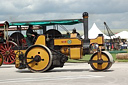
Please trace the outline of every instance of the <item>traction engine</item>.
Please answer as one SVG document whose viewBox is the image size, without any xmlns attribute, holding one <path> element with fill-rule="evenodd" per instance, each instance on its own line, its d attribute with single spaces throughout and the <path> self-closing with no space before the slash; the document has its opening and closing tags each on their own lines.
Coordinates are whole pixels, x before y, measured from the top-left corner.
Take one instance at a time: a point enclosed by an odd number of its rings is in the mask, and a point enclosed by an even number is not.
<svg viewBox="0 0 128 85">
<path fill-rule="evenodd" d="M 1 21 L 0 24 L 0 30 L 1 28 L 0 33 L 0 64 L 1 66 L 2 62 L 5 64 L 11 64 L 15 62 L 15 53 L 13 49 L 18 45 L 14 42 L 13 41 L 9 41 L 8 32 L 9 23 L 6 21 Z"/>
</svg>

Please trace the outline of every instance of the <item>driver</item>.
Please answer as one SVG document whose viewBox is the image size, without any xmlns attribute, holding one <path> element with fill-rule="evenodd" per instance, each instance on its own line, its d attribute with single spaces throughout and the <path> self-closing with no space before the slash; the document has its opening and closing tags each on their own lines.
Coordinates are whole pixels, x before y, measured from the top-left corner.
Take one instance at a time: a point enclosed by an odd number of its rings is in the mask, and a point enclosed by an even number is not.
<svg viewBox="0 0 128 85">
<path fill-rule="evenodd" d="M 80 34 L 77 32 L 75 28 L 72 30 L 72 34 L 76 34 L 76 37 L 81 38 Z"/>
<path fill-rule="evenodd" d="M 34 43 L 33 40 L 35 36 L 35 33 L 34 33 L 32 28 L 34 27 L 31 25 L 29 25 L 29 29 L 28 27 L 26 34 L 30 44 L 33 44 Z"/>
</svg>

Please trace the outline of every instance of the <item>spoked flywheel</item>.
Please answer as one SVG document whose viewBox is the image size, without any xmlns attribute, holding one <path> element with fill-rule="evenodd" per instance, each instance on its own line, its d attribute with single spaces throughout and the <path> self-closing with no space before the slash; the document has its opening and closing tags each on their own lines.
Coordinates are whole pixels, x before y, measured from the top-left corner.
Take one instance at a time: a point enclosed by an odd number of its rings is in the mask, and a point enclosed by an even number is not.
<svg viewBox="0 0 128 85">
<path fill-rule="evenodd" d="M 3 63 L 3 56 L 0 52 L 0 67 Z"/>
<path fill-rule="evenodd" d="M 47 68 L 48 70 L 52 63 L 52 56 L 51 52 L 46 46 L 40 45 L 34 45 L 29 48 L 27 50 L 25 54 L 25 62 L 29 70 L 31 70 L 33 72 L 43 72 L 47 70 Z"/>
<path fill-rule="evenodd" d="M 99 58 L 98 52 L 94 53 L 91 58 L 89 62 L 91 66 L 94 70 L 101 71 L 109 69 L 112 65 L 114 61 L 113 62 L 113 58 L 112 55 L 108 52 L 106 51 L 102 51 L 100 56 L 102 57 Z"/>
</svg>

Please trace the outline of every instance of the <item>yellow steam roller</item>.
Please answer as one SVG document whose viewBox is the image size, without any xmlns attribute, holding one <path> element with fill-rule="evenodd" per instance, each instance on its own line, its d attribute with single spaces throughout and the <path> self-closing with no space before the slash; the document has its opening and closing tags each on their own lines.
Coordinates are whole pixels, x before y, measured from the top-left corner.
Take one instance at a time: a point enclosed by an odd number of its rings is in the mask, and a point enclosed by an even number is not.
<svg viewBox="0 0 128 85">
<path fill-rule="evenodd" d="M 89 63 L 94 70 L 102 71 L 105 70 L 109 69 L 112 65 L 113 61 L 113 58 L 111 54 L 103 49 L 104 45 L 104 38 L 101 34 L 95 39 L 90 40 L 88 37 L 88 14 L 89 13 L 85 12 L 83 14 L 83 19 L 70 19 L 56 20 L 52 20 L 34 21 L 16 22 L 12 22 L 11 25 L 15 26 L 22 25 L 26 26 L 27 25 L 40 25 L 43 30 L 43 33 L 38 36 L 35 41 L 34 44 L 31 45 L 26 48 L 17 50 L 15 50 L 16 56 L 16 60 L 15 64 L 16 68 L 21 69 L 28 68 L 30 71 L 35 72 L 43 72 L 48 71 L 54 68 L 59 67 L 63 67 L 65 62 L 69 59 L 80 59 L 88 52 L 89 52 L 91 46 L 95 50 L 94 54 L 91 57 L 88 63 Z M 53 25 L 56 27 L 60 26 L 64 29 L 63 25 L 72 25 L 77 24 L 82 22 L 84 30 L 84 39 L 81 38 L 78 32 L 77 33 L 75 28 L 72 33 L 68 32 L 66 33 L 68 34 L 62 34 L 58 29 L 58 28 L 47 30 L 47 28 L 45 27 Z"/>
</svg>

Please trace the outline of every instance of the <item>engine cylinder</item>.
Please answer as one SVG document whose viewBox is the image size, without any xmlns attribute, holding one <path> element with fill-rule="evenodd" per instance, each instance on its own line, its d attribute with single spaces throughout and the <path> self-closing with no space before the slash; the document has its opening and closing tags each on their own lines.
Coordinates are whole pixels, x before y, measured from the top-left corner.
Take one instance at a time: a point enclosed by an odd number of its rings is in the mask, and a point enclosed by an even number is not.
<svg viewBox="0 0 128 85">
<path fill-rule="evenodd" d="M 70 51 L 69 53 L 69 47 L 62 47 L 61 49 L 61 53 L 66 54 L 64 55 L 69 55 Z"/>
</svg>

